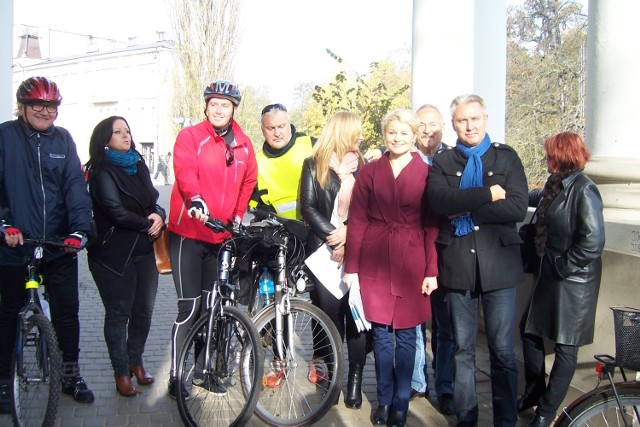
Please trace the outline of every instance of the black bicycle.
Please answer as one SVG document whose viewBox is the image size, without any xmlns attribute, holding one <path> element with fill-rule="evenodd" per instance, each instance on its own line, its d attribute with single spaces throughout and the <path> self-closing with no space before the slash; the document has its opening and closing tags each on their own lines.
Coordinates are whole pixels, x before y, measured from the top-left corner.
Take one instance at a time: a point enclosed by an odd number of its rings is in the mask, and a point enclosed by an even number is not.
<svg viewBox="0 0 640 427">
<path fill-rule="evenodd" d="M 218 280 L 214 283 L 212 295 L 207 314 L 199 319 L 190 330 L 177 361 L 177 389 L 182 391 L 177 394 L 178 409 L 185 426 L 241 426 L 247 423 L 254 411 L 256 405 L 263 373 L 264 352 L 260 343 L 260 339 L 251 319 L 247 314 L 235 306 L 234 287 L 231 278 L 233 244 L 228 240 L 222 246 L 218 256 Z M 205 224 L 216 231 L 226 231 L 225 226 L 213 218 Z"/>
<path fill-rule="evenodd" d="M 622 426 L 628 427 L 640 425 L 640 381 L 628 381 L 624 369 L 640 371 L 640 310 L 627 307 L 611 307 L 614 314 L 614 318 L 616 349 L 616 358 L 609 355 L 595 355 L 598 380 L 597 387 L 581 396 L 564 409 L 556 421 L 555 425 L 560 427 L 577 426 L 601 427 Z M 619 368 L 623 382 L 614 382 L 615 368 Z M 608 380 L 608 384 L 600 386 L 604 377 Z"/>
</svg>

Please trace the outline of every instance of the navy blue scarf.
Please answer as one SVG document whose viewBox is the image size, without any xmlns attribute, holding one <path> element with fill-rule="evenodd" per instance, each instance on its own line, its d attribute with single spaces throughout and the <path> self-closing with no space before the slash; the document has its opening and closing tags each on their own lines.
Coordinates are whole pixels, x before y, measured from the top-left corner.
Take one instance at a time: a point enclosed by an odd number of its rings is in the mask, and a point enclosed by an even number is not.
<svg viewBox="0 0 640 427">
<path fill-rule="evenodd" d="M 483 141 L 475 147 L 468 147 L 457 140 L 455 148 L 468 159 L 467 163 L 463 171 L 459 187 L 461 189 L 483 186 L 483 168 L 481 158 L 488 150 L 491 145 L 491 140 L 488 134 L 485 134 Z M 471 214 L 467 213 L 454 218 L 451 222 L 456 229 L 455 236 L 463 236 L 469 234 L 473 229 L 475 225 Z"/>
<path fill-rule="evenodd" d="M 135 175 L 137 172 L 137 163 L 140 159 L 140 155 L 134 150 L 130 149 L 126 152 L 120 152 L 113 150 L 107 149 L 106 152 L 108 159 L 115 165 L 122 167 L 125 172 L 130 175 Z"/>
</svg>

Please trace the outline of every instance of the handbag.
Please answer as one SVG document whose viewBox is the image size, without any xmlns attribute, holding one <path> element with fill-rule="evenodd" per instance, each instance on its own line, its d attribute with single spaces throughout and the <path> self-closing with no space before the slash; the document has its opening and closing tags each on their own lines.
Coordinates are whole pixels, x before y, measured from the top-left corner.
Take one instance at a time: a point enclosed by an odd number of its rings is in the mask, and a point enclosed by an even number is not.
<svg viewBox="0 0 640 427">
<path fill-rule="evenodd" d="M 537 274 L 539 271 L 541 260 L 537 253 L 535 245 L 536 227 L 534 220 L 536 218 L 537 208 L 528 223 L 523 225 L 519 229 L 519 234 L 523 242 L 521 245 L 521 256 L 524 272 L 530 274 Z"/>
<path fill-rule="evenodd" d="M 156 264 L 159 274 L 170 274 L 172 271 L 170 259 L 169 254 L 169 229 L 165 226 L 162 230 L 160 234 L 154 241 L 154 251 L 156 260 Z"/>
</svg>

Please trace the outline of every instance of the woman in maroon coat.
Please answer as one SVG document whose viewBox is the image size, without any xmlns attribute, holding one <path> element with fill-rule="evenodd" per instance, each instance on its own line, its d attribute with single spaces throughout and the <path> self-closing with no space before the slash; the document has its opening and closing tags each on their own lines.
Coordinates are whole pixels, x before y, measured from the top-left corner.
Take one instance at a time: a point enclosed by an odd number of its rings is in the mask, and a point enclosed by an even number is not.
<svg viewBox="0 0 640 427">
<path fill-rule="evenodd" d="M 400 426 L 405 424 L 409 401 L 416 340 L 415 327 L 430 318 L 428 294 L 437 288 L 437 261 L 434 241 L 438 232 L 436 220 L 426 204 L 426 189 L 429 166 L 421 160 L 418 154 L 410 152 L 417 137 L 419 121 L 411 110 L 396 110 L 387 114 L 382 123 L 383 134 L 388 151 L 378 160 L 366 165 L 358 175 L 352 197 L 347 238 L 344 282 L 349 286 L 360 285 L 365 317 L 372 323 L 376 369 L 378 407 L 371 418 L 372 424 Z"/>
</svg>

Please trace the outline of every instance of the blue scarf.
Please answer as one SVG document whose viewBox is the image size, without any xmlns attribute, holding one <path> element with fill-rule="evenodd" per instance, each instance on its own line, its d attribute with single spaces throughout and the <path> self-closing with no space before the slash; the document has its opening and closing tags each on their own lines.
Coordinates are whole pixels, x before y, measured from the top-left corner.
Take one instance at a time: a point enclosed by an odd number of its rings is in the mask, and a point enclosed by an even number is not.
<svg viewBox="0 0 640 427">
<path fill-rule="evenodd" d="M 127 174 L 131 175 L 135 175 L 137 172 L 137 163 L 140 159 L 140 155 L 134 150 L 130 149 L 126 152 L 120 152 L 113 150 L 107 149 L 106 152 L 108 158 L 112 164 L 122 167 Z"/>
<path fill-rule="evenodd" d="M 491 146 L 491 140 L 488 134 L 485 134 L 483 141 L 475 147 L 468 147 L 461 143 L 458 138 L 455 148 L 467 158 L 468 160 L 461 177 L 459 188 L 463 189 L 483 186 L 483 168 L 481 158 L 488 150 Z M 455 218 L 451 221 L 452 225 L 456 228 L 455 233 L 456 236 L 463 236 L 469 234 L 474 228 L 475 224 L 470 213 L 466 213 Z"/>
</svg>

